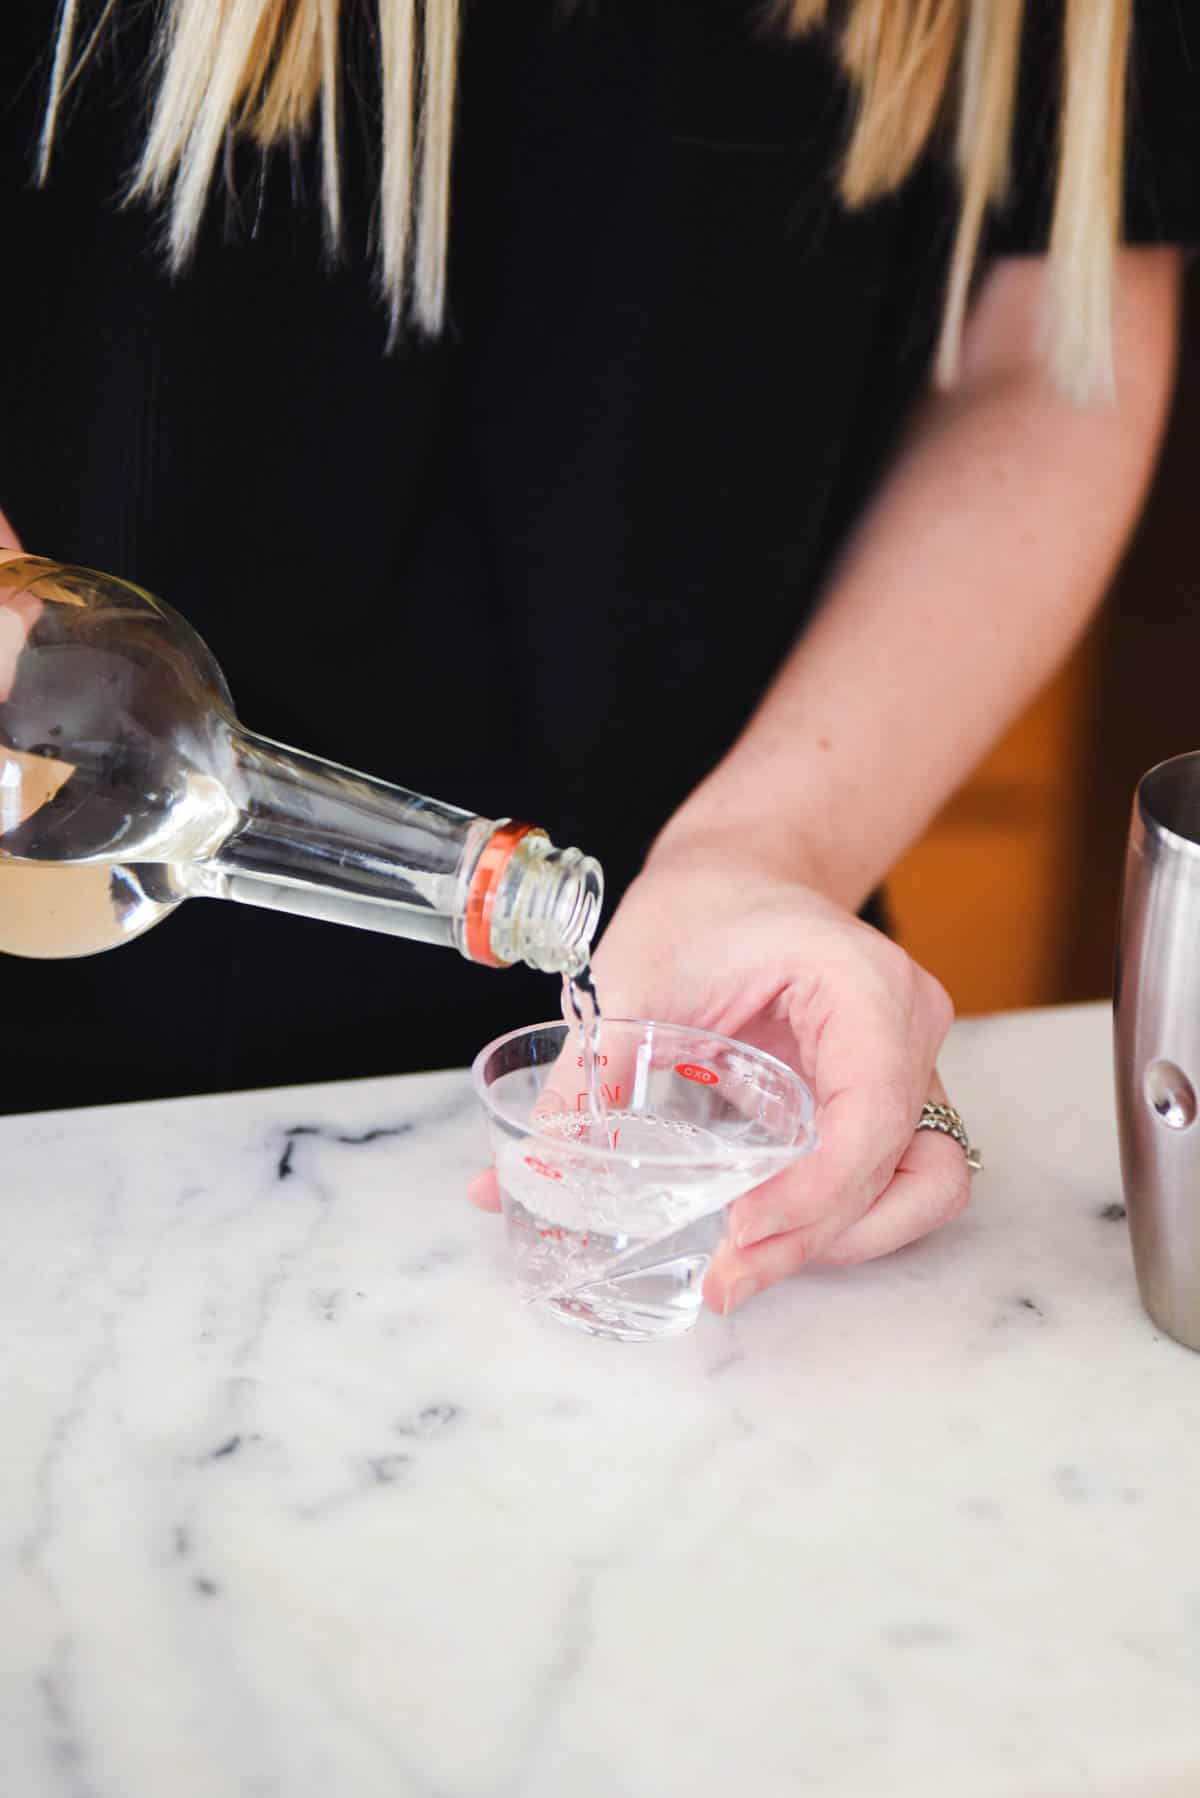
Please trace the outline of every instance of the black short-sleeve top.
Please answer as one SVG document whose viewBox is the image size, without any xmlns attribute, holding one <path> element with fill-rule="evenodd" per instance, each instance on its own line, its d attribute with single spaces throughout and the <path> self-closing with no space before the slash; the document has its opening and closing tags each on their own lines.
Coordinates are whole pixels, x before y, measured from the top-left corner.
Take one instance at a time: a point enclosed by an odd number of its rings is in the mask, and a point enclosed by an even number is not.
<svg viewBox="0 0 1200 1798">
<path fill-rule="evenodd" d="M 529 818 L 602 858 L 616 899 L 667 816 L 731 743 L 816 602 L 827 565 L 925 377 L 954 220 L 952 188 L 934 153 L 895 196 L 850 216 L 835 197 L 848 97 L 826 34 L 790 41 L 766 27 L 758 0 L 469 0 L 454 171 L 450 321 L 438 342 L 408 338 L 389 354 L 370 250 L 375 181 L 369 32 L 343 7 L 357 73 L 344 92 L 347 234 L 339 261 L 324 256 L 314 156 L 232 156 L 232 184 L 214 194 L 194 263 L 178 281 L 165 275 L 155 217 L 119 201 L 144 121 L 147 9 L 119 3 L 69 107 L 48 185 L 30 181 L 56 6 L 49 0 L 9 0 L 0 73 L 0 503 L 31 550 L 112 570 L 155 590 L 189 616 L 220 659 L 245 723 L 267 735 L 491 815 Z M 557 1009 L 548 980 L 472 968 L 448 952 L 199 901 L 120 952 L 59 965 L 0 958 L 7 1031 L 1 1110 L 459 1063 L 498 1030 Z M 1192 242 L 1200 212 L 1194 186 L 1200 29 L 1179 4 L 1138 4 L 1128 211 L 1133 240 Z M 993 232 L 998 253 L 1041 245 L 1054 129 L 1057 6 L 1030 8 L 1013 206 Z"/>
</svg>

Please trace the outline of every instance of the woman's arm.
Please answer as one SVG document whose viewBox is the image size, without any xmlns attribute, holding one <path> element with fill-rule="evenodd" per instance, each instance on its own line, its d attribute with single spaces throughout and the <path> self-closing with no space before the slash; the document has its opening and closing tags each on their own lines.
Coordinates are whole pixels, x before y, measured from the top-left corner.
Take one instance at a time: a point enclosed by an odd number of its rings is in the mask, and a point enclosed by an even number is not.
<svg viewBox="0 0 1200 1798">
<path fill-rule="evenodd" d="M 1118 402 L 1081 410 L 1054 388 L 1037 350 L 1044 263 L 1035 257 L 1003 260 L 988 274 L 969 320 L 960 385 L 925 401 L 886 480 L 848 543 L 822 606 L 735 749 L 671 820 L 662 843 L 735 829 L 778 867 L 856 909 L 1064 656 L 1099 602 L 1141 507 L 1162 436 L 1175 369 L 1182 257 L 1171 249 L 1125 251 L 1119 261 L 1115 334 Z"/>
<path fill-rule="evenodd" d="M 734 1206 L 729 1237 L 705 1281 L 708 1302 L 723 1311 L 813 1260 L 852 1262 L 893 1250 L 956 1215 L 966 1203 L 970 1181 L 962 1151 L 945 1137 L 913 1131 L 924 1100 L 942 1096 L 934 1066 L 953 1012 L 939 983 L 852 914 L 1069 647 L 1103 593 L 1141 504 L 1163 430 L 1176 353 L 1181 258 L 1169 250 L 1122 255 L 1116 329 L 1118 403 L 1080 411 L 1054 389 L 1036 353 L 1043 266 L 1035 259 L 1004 261 L 987 276 L 969 322 L 962 384 L 927 400 L 842 556 L 818 616 L 801 638 L 738 744 L 667 825 L 609 927 L 595 960 L 599 986 L 611 1015 L 665 1017 L 742 1037 L 785 1057 L 811 1080 L 818 1102 L 819 1152 Z"/>
</svg>

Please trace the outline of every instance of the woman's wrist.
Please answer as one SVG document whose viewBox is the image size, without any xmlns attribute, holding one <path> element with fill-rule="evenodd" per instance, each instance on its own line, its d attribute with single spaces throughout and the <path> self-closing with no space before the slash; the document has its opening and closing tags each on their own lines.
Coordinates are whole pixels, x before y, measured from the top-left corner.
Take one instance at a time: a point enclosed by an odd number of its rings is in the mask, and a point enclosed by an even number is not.
<svg viewBox="0 0 1200 1798">
<path fill-rule="evenodd" d="M 751 871 L 812 890 L 850 910 L 858 910 L 874 884 L 856 873 L 828 832 L 821 832 L 790 813 L 767 813 L 701 789 L 670 818 L 651 846 L 645 865 L 647 871 L 690 862 Z"/>
</svg>

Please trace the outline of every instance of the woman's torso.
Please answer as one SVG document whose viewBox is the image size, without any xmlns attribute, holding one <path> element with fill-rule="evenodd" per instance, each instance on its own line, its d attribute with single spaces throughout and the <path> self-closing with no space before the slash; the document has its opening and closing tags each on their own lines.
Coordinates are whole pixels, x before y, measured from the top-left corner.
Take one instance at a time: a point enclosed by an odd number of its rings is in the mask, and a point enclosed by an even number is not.
<svg viewBox="0 0 1200 1798">
<path fill-rule="evenodd" d="M 346 94 L 348 237 L 336 268 L 323 259 L 313 158 L 237 159 L 237 196 L 215 196 L 194 266 L 175 283 L 162 272 L 155 218 L 115 203 L 137 139 L 144 26 L 132 19 L 84 79 L 45 191 L 28 183 L 53 6 L 21 0 L 0 131 L 2 229 L 10 246 L 0 432 L 0 499 L 29 549 L 114 570 L 169 598 L 210 641 L 251 728 L 486 813 L 532 818 L 603 859 L 616 898 L 665 818 L 730 743 L 809 612 L 832 551 L 920 382 L 936 320 L 951 209 L 932 165 L 891 201 L 849 218 L 833 195 L 846 100 L 824 37 L 790 45 L 762 34 L 755 5 L 613 0 L 566 15 L 547 0 L 478 0 L 468 13 L 455 170 L 451 323 L 440 343 L 408 342 L 390 356 L 368 248 L 373 197 L 369 105 Z M 194 903 L 127 950 L 79 963 L 2 962 L 11 1051 L 3 1104 L 12 1109 L 378 1072 L 464 1060 L 493 1031 L 556 1008 L 546 980 L 475 969 L 442 952 L 210 903 Z"/>
</svg>

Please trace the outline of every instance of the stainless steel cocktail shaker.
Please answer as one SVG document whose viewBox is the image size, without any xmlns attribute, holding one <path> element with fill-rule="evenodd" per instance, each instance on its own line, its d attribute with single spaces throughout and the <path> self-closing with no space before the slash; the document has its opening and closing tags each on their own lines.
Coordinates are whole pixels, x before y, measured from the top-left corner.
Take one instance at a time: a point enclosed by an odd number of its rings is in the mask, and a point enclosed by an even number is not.
<svg viewBox="0 0 1200 1798">
<path fill-rule="evenodd" d="M 1139 1290 L 1147 1312 L 1167 1334 L 1200 1351 L 1200 869 L 1200 753 L 1190 753 L 1160 764 L 1142 778 L 1135 797 L 1127 858 L 1114 990 L 1116 1091 L 1124 1188 Z"/>
</svg>

